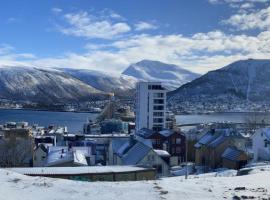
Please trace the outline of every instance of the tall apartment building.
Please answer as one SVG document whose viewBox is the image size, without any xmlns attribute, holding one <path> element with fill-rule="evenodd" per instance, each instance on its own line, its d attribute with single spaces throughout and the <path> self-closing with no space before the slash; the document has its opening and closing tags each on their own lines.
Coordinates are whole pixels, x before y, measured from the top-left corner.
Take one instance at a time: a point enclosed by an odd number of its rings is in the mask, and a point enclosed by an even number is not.
<svg viewBox="0 0 270 200">
<path fill-rule="evenodd" d="M 165 128 L 165 123 L 166 118 L 165 114 L 166 110 L 166 89 L 162 87 L 161 83 L 159 82 L 138 82 L 136 86 L 136 111 L 135 109 L 136 115 L 136 130 L 139 130 L 143 128 L 146 128 L 159 131 Z"/>
</svg>

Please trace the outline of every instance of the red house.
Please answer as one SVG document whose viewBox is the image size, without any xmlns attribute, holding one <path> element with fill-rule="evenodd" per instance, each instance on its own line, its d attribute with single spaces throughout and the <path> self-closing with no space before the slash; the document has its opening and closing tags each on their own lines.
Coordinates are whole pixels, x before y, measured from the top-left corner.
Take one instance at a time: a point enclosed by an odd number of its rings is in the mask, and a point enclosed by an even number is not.
<svg viewBox="0 0 270 200">
<path fill-rule="evenodd" d="M 145 139 L 149 139 L 152 141 L 152 145 L 154 149 L 158 149 L 165 150 L 171 155 L 171 165 L 177 165 L 180 163 L 185 161 L 185 136 L 183 133 L 172 130 L 167 130 L 167 129 L 160 131 L 155 131 L 148 129 L 144 128 L 137 132 L 137 135 L 144 138 Z"/>
</svg>

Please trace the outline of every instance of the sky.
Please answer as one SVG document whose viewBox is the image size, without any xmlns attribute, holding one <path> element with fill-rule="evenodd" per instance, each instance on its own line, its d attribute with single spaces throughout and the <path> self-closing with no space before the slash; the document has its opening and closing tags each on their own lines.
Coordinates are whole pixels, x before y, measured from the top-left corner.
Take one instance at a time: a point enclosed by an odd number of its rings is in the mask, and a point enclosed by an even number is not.
<svg viewBox="0 0 270 200">
<path fill-rule="evenodd" d="M 192 71 L 203 74 L 208 71 L 217 69 L 237 60 L 250 58 L 259 59 L 265 59 L 270 58 L 270 0 L 135 0 L 11 0 L 0 0 L 0 66 L 32 66 L 44 68 L 72 68 L 97 70 L 112 74 L 119 74 L 132 63 L 136 63 L 144 59 L 157 60 L 162 62 L 175 64 Z"/>
</svg>

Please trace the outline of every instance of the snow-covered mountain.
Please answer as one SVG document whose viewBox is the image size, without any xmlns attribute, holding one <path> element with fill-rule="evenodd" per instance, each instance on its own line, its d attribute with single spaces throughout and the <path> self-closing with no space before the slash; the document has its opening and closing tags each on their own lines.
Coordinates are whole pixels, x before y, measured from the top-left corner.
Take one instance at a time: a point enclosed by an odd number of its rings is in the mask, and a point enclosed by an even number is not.
<svg viewBox="0 0 270 200">
<path fill-rule="evenodd" d="M 200 76 L 197 74 L 182 68 L 176 65 L 163 63 L 158 61 L 144 60 L 143 60 L 139 62 L 131 65 L 121 74 L 133 77 L 140 81 L 155 81 L 162 82 L 164 86 L 168 88 L 170 90 L 175 89 L 186 83 L 191 81 Z"/>
<path fill-rule="evenodd" d="M 44 70 L 32 67 L 12 67 L 0 67 L 0 98 L 4 99 L 20 101 L 28 101 L 46 103 L 69 102 L 88 100 L 94 98 L 98 98 L 102 96 L 98 90 L 67 74 L 61 71 L 52 69 L 48 70 Z"/>
<path fill-rule="evenodd" d="M 260 60 L 251 59 L 247 60 L 241 60 L 233 63 L 225 67 L 218 70 L 212 71 L 198 78 L 193 81 L 182 86 L 173 92 L 169 93 L 169 102 L 174 103 L 184 101 L 221 101 L 228 102 L 233 100 L 258 102 L 259 101 L 270 101 L 270 60 Z"/>
<path fill-rule="evenodd" d="M 93 87 L 99 90 L 106 92 L 114 92 L 118 90 L 122 91 L 131 89 L 135 87 L 136 79 L 123 75 L 119 77 L 107 74 L 107 73 L 96 71 L 95 70 L 79 69 L 65 68 L 60 70 L 76 78 Z"/>
</svg>

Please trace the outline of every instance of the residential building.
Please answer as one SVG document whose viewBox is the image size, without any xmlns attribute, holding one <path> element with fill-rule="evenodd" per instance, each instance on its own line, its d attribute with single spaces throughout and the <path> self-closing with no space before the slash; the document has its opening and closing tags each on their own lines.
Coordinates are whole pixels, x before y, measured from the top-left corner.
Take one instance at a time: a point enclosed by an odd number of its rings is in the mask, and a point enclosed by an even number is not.
<svg viewBox="0 0 270 200">
<path fill-rule="evenodd" d="M 110 157 L 109 162 L 110 165 L 130 165 L 146 167 L 151 167 L 155 168 L 159 176 L 169 176 L 169 160 L 170 154 L 167 152 L 162 150 L 158 151 L 154 150 L 152 147 L 151 141 L 142 139 L 140 138 L 136 139 L 132 137 L 128 140 L 123 138 L 119 139 L 112 140 L 109 149 L 109 153 Z"/>
<path fill-rule="evenodd" d="M 222 156 L 227 148 L 230 147 L 239 148 L 237 147 L 242 148 L 246 145 L 247 139 L 236 132 L 232 129 L 212 129 L 212 130 L 208 132 L 200 138 L 196 144 L 194 145 L 196 153 L 195 154 L 195 161 L 196 165 L 205 167 L 205 171 L 209 168 L 213 169 L 217 168 L 222 167 Z"/>
<path fill-rule="evenodd" d="M 166 89 L 162 87 L 161 83 L 159 82 L 139 82 L 136 86 L 136 108 L 135 112 L 136 116 L 136 131 L 141 130 L 139 129 L 145 128 L 152 129 L 158 131 L 164 129 L 166 125 L 166 118 L 165 114 L 166 110 Z"/>
<path fill-rule="evenodd" d="M 264 128 L 262 129 L 258 129 L 251 138 L 252 138 L 252 145 L 253 159 L 254 161 L 265 160 L 269 161 L 270 159 L 270 128 Z"/>
<path fill-rule="evenodd" d="M 248 156 L 247 156 L 246 152 L 236 149 L 238 148 L 232 147 L 228 147 L 224 152 L 222 155 L 222 166 L 229 169 L 235 169 L 237 170 L 246 165 L 248 160 Z"/>
<path fill-rule="evenodd" d="M 165 129 L 161 131 L 155 131 L 148 129 L 145 128 L 140 130 L 136 133 L 138 136 L 152 141 L 152 145 L 154 149 L 167 151 L 171 156 L 170 157 L 170 165 L 173 166 L 179 165 L 181 162 L 185 161 L 185 147 L 186 149 L 185 140 L 185 135 L 182 133 L 178 131 L 171 130 Z"/>
<path fill-rule="evenodd" d="M 34 155 L 34 166 L 39 167 L 64 167 L 83 166 L 87 166 L 95 163 L 89 163 L 88 161 L 94 160 L 94 156 L 91 151 L 91 147 L 72 147 L 72 148 L 65 146 L 47 146 L 43 144 L 40 144 L 38 148 L 35 150 Z"/>
</svg>

